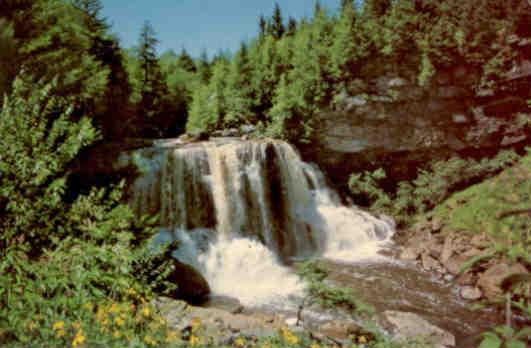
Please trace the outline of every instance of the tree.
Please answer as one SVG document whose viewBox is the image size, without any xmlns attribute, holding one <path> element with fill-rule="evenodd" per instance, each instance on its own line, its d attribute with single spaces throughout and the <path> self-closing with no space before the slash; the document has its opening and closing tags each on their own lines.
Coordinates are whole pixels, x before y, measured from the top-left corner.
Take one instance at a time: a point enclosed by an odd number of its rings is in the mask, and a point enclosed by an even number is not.
<svg viewBox="0 0 531 348">
<path fill-rule="evenodd" d="M 189 72 L 191 72 L 195 73 L 197 70 L 195 63 L 184 47 L 183 47 L 178 57 L 178 63 L 180 67 Z"/>
<path fill-rule="evenodd" d="M 265 34 L 266 36 L 267 28 L 267 22 L 262 14 L 259 18 L 259 37 L 262 38 Z"/>
<path fill-rule="evenodd" d="M 227 113 L 224 121 L 225 125 L 234 126 L 244 123 L 250 123 L 254 121 L 251 110 L 254 99 L 253 91 L 251 87 L 252 73 L 252 68 L 249 59 L 247 45 L 242 42 L 240 48 L 233 59 L 230 66 L 227 78 L 227 85 L 225 94 L 227 102 Z"/>
<path fill-rule="evenodd" d="M 285 32 L 285 28 L 283 22 L 282 14 L 281 13 L 281 9 L 278 3 L 275 3 L 275 6 L 273 14 L 269 28 L 270 33 L 274 38 L 278 40 L 279 39 L 283 36 Z"/>
<path fill-rule="evenodd" d="M 294 36 L 297 30 L 297 21 L 292 17 L 290 17 L 288 21 L 288 25 L 286 35 L 289 36 Z"/>
<path fill-rule="evenodd" d="M 153 129 L 156 128 L 157 117 L 160 117 L 164 110 L 164 98 L 167 94 L 167 86 L 164 78 L 161 72 L 155 46 L 159 43 L 155 36 L 155 32 L 149 22 L 145 22 L 141 30 L 139 42 L 138 57 L 140 68 L 140 101 L 138 107 L 138 111 L 140 118 L 145 120 L 146 123 L 151 123 L 152 125 L 152 130 L 147 132 L 151 133 L 160 134 L 160 130 Z"/>
<path fill-rule="evenodd" d="M 212 73 L 210 63 L 208 57 L 208 55 L 205 49 L 203 49 L 197 63 L 197 71 L 199 78 L 200 82 L 206 84 L 210 80 Z"/>
</svg>

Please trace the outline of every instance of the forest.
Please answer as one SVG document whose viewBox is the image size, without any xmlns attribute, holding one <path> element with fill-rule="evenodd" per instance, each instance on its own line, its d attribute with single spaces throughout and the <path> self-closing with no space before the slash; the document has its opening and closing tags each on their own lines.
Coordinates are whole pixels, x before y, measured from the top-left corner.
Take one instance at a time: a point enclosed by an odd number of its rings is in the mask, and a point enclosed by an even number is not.
<svg viewBox="0 0 531 348">
<path fill-rule="evenodd" d="M 286 18 L 278 3 L 268 17 L 257 14 L 257 36 L 240 44 L 238 51 L 192 57 L 186 50 L 159 52 L 156 30 L 148 21 L 139 29 L 138 42 L 134 47 L 123 47 L 103 13 L 100 0 L 0 0 L 0 128 L 0 347 L 157 347 L 208 346 L 192 324 L 186 337 L 177 336 L 164 317 L 153 308 L 151 300 L 158 295 L 171 293 L 175 285 L 167 282 L 170 271 L 164 249 L 153 251 L 152 238 L 156 234 L 157 216 L 138 219 L 127 203 L 129 177 L 119 177 L 80 184 L 76 170 L 84 152 L 101 144 L 126 140 L 184 137 L 203 140 L 227 130 L 250 127 L 253 139 L 278 139 L 306 149 L 316 142 L 320 114 L 339 110 L 350 97 L 359 94 L 360 83 L 391 73 L 415 82 L 415 88 L 428 95 L 438 75 L 460 63 L 475 73 L 465 86 L 473 94 L 497 95 L 518 62 L 529 59 L 531 45 L 518 46 L 524 39 L 531 43 L 531 4 L 521 0 L 390 0 L 338 1 L 338 11 L 325 8 L 316 0 L 311 18 Z M 424 165 L 410 181 L 397 180 L 390 185 L 385 173 L 372 167 L 335 186 L 349 188 L 341 194 L 372 211 L 393 215 L 402 229 L 410 228 L 419 216 L 446 220 L 456 229 L 477 229 L 476 204 L 482 207 L 481 220 L 487 231 L 498 210 L 509 211 L 510 224 L 492 227 L 508 231 L 487 254 L 476 255 L 469 268 L 493 257 L 513 261 L 531 271 L 529 224 L 529 152 L 531 125 L 528 113 L 518 119 L 527 138 L 514 147 L 486 158 L 449 159 Z M 325 347 L 325 343 L 282 329 L 277 336 L 253 341 L 239 338 L 225 344 L 236 347 Z M 325 304 L 364 307 L 347 292 L 323 285 L 318 268 L 302 271 L 311 281 L 310 291 Z M 486 334 L 481 348 L 500 347 L 521 348 L 529 344 L 529 326 L 520 332 L 492 331 Z M 353 347 L 430 347 L 417 342 L 397 343 L 377 334 L 358 331 Z M 495 184 L 508 177 L 506 169 L 515 167 L 519 183 L 491 191 L 469 187 L 489 179 Z M 524 277 L 525 290 L 511 292 L 518 314 L 530 316 L 529 279 Z M 500 207 L 489 202 L 513 189 L 511 198 Z M 459 190 L 465 198 L 451 196 Z"/>
</svg>

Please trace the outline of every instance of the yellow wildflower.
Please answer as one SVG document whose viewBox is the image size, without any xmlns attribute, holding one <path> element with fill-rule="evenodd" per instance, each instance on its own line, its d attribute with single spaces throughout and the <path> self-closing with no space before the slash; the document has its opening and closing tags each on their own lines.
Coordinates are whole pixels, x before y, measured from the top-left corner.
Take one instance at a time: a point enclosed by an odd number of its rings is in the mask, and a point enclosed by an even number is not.
<svg viewBox="0 0 531 348">
<path fill-rule="evenodd" d="M 318 345 L 320 344 L 314 343 L 309 347 L 312 348 L 322 348 Z"/>
<path fill-rule="evenodd" d="M 87 310 L 88 311 L 92 311 L 94 307 L 95 306 L 91 303 L 85 303 L 83 306 L 83 308 Z"/>
<path fill-rule="evenodd" d="M 80 329 L 81 328 L 81 324 L 78 322 L 76 322 L 72 324 L 72 327 L 76 330 Z"/>
<path fill-rule="evenodd" d="M 241 348 L 245 347 L 245 340 L 241 337 L 237 337 L 239 338 L 235 339 L 234 344 L 236 347 Z"/>
<path fill-rule="evenodd" d="M 151 313 L 150 309 L 148 308 L 150 307 L 144 306 L 142 309 L 141 314 L 146 317 L 149 317 Z"/>
<path fill-rule="evenodd" d="M 76 347 L 84 343 L 86 338 L 85 337 L 82 330 L 79 330 L 76 334 L 72 342 L 72 347 Z"/>
<path fill-rule="evenodd" d="M 125 322 L 123 318 L 121 317 L 116 317 L 114 320 L 115 324 L 120 327 L 124 325 Z"/>
<path fill-rule="evenodd" d="M 122 335 L 120 331 L 116 330 L 113 332 L 113 337 L 116 338 L 120 338 L 121 336 Z"/>
<path fill-rule="evenodd" d="M 192 332 L 195 332 L 201 325 L 201 319 L 198 317 L 193 317 L 190 322 L 190 324 Z"/>
<path fill-rule="evenodd" d="M 298 343 L 299 342 L 299 338 L 292 333 L 289 329 L 285 328 L 281 328 L 280 331 L 281 335 L 286 342 L 291 345 L 294 345 Z"/>
<path fill-rule="evenodd" d="M 63 321 L 58 321 L 53 324 L 53 330 L 63 330 L 65 325 Z"/>
<path fill-rule="evenodd" d="M 358 339 L 358 343 L 363 344 L 367 343 L 367 339 L 366 337 L 362 335 L 363 336 L 359 336 Z"/>
<path fill-rule="evenodd" d="M 152 345 L 153 346 L 157 344 L 157 342 L 152 336 L 148 335 L 147 334 L 144 338 L 144 342 L 149 345 Z"/>
<path fill-rule="evenodd" d="M 109 309 L 109 312 L 112 313 L 117 313 L 119 310 L 119 308 L 117 304 L 116 303 L 112 303 L 112 304 Z"/>
<path fill-rule="evenodd" d="M 173 331 L 168 331 L 166 335 L 166 339 L 165 339 L 167 343 L 171 343 L 176 341 L 178 337 L 177 333 Z"/>
<path fill-rule="evenodd" d="M 65 336 L 65 331 L 62 329 L 58 329 L 56 332 L 56 337 L 61 338 Z"/>
<path fill-rule="evenodd" d="M 200 344 L 200 339 L 196 336 L 194 335 L 190 335 L 189 340 L 190 345 L 194 346 Z"/>
</svg>

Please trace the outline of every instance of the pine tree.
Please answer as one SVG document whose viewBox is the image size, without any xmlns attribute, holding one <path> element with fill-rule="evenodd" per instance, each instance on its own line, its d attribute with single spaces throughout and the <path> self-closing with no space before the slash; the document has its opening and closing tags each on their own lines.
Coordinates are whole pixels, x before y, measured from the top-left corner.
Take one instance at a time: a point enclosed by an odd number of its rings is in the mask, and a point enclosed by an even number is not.
<svg viewBox="0 0 531 348">
<path fill-rule="evenodd" d="M 206 84 L 208 83 L 211 77 L 212 73 L 211 69 L 211 65 L 208 58 L 208 55 L 205 49 L 203 49 L 197 64 L 197 68 L 199 79 L 201 83 Z"/>
<path fill-rule="evenodd" d="M 159 43 L 155 36 L 155 32 L 149 22 L 145 22 L 142 28 L 139 41 L 138 58 L 140 65 L 141 80 L 140 89 L 140 93 L 141 99 L 138 108 L 139 116 L 142 118 L 152 119 L 160 115 L 163 110 L 163 98 L 167 93 L 167 88 L 165 80 L 161 72 L 155 46 Z"/>
<path fill-rule="evenodd" d="M 294 36 L 297 30 L 297 21 L 292 17 L 290 17 L 288 21 L 288 23 L 286 35 L 290 36 Z"/>
<path fill-rule="evenodd" d="M 267 30 L 267 22 L 263 15 L 261 15 L 259 19 L 259 37 L 262 38 L 265 34 L 266 36 Z"/>
<path fill-rule="evenodd" d="M 188 53 L 184 47 L 183 47 L 178 57 L 178 65 L 185 70 L 189 72 L 194 72 L 194 74 L 197 70 L 197 68 L 192 58 Z"/>
<path fill-rule="evenodd" d="M 285 29 L 282 16 L 281 9 L 278 3 L 275 3 L 275 6 L 272 18 L 271 17 L 271 22 L 269 26 L 270 33 L 274 38 L 278 40 L 279 39 L 284 35 L 285 31 Z"/>
<path fill-rule="evenodd" d="M 251 87 L 252 73 L 252 68 L 249 59 L 247 45 L 242 42 L 240 48 L 233 59 L 230 66 L 227 78 L 226 96 L 227 108 L 227 113 L 224 120 L 226 126 L 236 126 L 242 123 L 251 123 L 254 121 L 251 110 L 254 99 L 253 92 Z"/>
</svg>

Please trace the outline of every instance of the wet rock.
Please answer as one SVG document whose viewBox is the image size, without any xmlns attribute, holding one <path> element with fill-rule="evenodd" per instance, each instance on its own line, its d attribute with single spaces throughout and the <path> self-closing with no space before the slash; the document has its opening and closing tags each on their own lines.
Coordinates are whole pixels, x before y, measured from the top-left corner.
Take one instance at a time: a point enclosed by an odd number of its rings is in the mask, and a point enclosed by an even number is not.
<svg viewBox="0 0 531 348">
<path fill-rule="evenodd" d="M 457 275 L 460 271 L 464 265 L 469 259 L 470 258 L 463 254 L 457 254 L 459 255 L 454 255 L 450 257 L 447 261 L 443 263 L 443 266 L 452 274 Z"/>
<path fill-rule="evenodd" d="M 477 283 L 478 287 L 482 290 L 487 298 L 491 300 L 494 299 L 503 294 L 501 287 L 503 280 L 510 276 L 517 274 L 527 274 L 528 272 L 526 268 L 520 264 L 515 264 L 510 266 L 504 263 L 498 263 L 500 264 L 495 264 L 490 267 L 482 274 L 481 274 Z"/>
<path fill-rule="evenodd" d="M 432 222 L 431 223 L 431 228 L 433 233 L 438 232 L 442 229 L 443 225 L 443 223 L 441 219 L 437 218 L 433 218 Z"/>
<path fill-rule="evenodd" d="M 418 247 L 408 247 L 404 249 L 403 250 L 400 255 L 400 259 L 408 261 L 412 261 L 416 260 L 420 257 L 421 251 Z"/>
<path fill-rule="evenodd" d="M 386 321 L 390 323 L 395 338 L 399 340 L 405 340 L 411 338 L 423 337 L 436 348 L 455 347 L 455 337 L 450 333 L 432 324 L 423 318 L 414 313 L 394 311 L 386 311 L 383 313 Z"/>
<path fill-rule="evenodd" d="M 352 334 L 356 334 L 362 331 L 362 328 L 358 325 L 354 323 L 350 322 L 330 321 L 332 322 L 327 322 L 319 326 L 317 330 L 318 334 L 323 335 L 328 338 L 330 338 L 334 341 L 339 342 L 347 342 Z"/>
<path fill-rule="evenodd" d="M 171 297 L 182 299 L 194 304 L 200 304 L 208 300 L 208 297 L 210 293 L 210 288 L 208 283 L 202 275 L 190 265 L 181 262 L 177 260 L 174 260 L 172 265 L 173 271 L 168 275 L 168 280 L 178 285 L 178 287 Z"/>
<path fill-rule="evenodd" d="M 480 289 L 476 287 L 468 286 L 464 286 L 460 291 L 460 295 L 463 299 L 472 301 L 480 299 L 482 297 L 482 293 Z"/>
<path fill-rule="evenodd" d="M 488 247 L 490 244 L 489 239 L 485 236 L 481 234 L 475 234 L 470 240 L 470 244 L 475 247 L 480 249 L 484 249 Z"/>
<path fill-rule="evenodd" d="M 252 134 L 256 129 L 256 127 L 252 125 L 244 125 L 240 127 L 240 130 L 241 134 L 246 135 Z"/>
<path fill-rule="evenodd" d="M 224 129 L 221 136 L 224 137 L 235 137 L 240 135 L 240 133 L 238 129 L 234 128 L 230 128 L 228 129 Z"/>
<path fill-rule="evenodd" d="M 475 285 L 477 281 L 477 275 L 471 272 L 467 272 L 463 274 L 462 274 L 458 277 L 456 281 L 458 285 L 464 286 L 469 285 Z"/>
<path fill-rule="evenodd" d="M 207 302 L 205 302 L 203 306 L 209 308 L 215 308 L 224 310 L 234 314 L 243 312 L 244 308 L 238 299 L 226 296 L 216 295 L 210 295 Z"/>
<path fill-rule="evenodd" d="M 431 271 L 435 271 L 441 273 L 443 273 L 443 268 L 439 262 L 434 258 L 429 255 L 430 254 L 426 252 L 421 255 L 421 257 L 422 265 L 425 270 Z"/>
<path fill-rule="evenodd" d="M 445 264 L 453 254 L 454 250 L 453 251 L 454 246 L 453 244 L 455 236 L 451 233 L 452 234 L 447 235 L 445 239 L 440 259 L 443 264 Z"/>
</svg>

